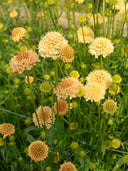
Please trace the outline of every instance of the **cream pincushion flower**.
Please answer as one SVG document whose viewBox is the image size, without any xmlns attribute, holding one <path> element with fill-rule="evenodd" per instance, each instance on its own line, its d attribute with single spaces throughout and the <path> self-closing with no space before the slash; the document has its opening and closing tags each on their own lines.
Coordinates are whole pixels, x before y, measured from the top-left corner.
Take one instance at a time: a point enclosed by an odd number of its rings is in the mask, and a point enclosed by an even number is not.
<svg viewBox="0 0 128 171">
<path fill-rule="evenodd" d="M 103 16 L 99 13 L 97 14 L 95 14 L 95 24 L 97 24 L 97 21 L 100 26 L 103 22 Z M 87 18 L 89 18 L 89 22 L 93 27 L 94 25 L 94 19 L 93 15 L 89 14 L 91 15 Z"/>
<path fill-rule="evenodd" d="M 115 102 L 112 100 L 108 100 L 104 102 L 103 105 L 103 110 L 105 113 L 113 115 L 116 111 L 117 110 L 117 106 L 116 102 Z"/>
<path fill-rule="evenodd" d="M 76 0 L 74 1 L 80 4 L 81 4 L 85 1 L 83 0 Z"/>
<path fill-rule="evenodd" d="M 119 24 L 121 29 L 123 24 L 124 24 L 125 20 L 126 17 L 127 19 L 128 16 L 128 4 L 127 2 L 126 11 L 125 13 L 125 8 L 122 8 L 115 16 L 115 23 L 117 26 L 117 28 Z"/>
<path fill-rule="evenodd" d="M 58 49 L 64 44 L 68 44 L 68 41 L 66 40 L 65 39 L 59 32 L 55 32 L 55 31 L 53 32 L 49 32 L 43 37 L 42 38 L 39 43 L 39 52 L 41 56 L 45 58 L 48 57 L 48 58 L 51 57 L 55 60 L 56 59 L 59 57 L 58 53 Z"/>
<path fill-rule="evenodd" d="M 58 101 L 58 110 L 57 107 L 57 103 L 55 102 L 53 107 L 55 114 L 57 114 L 57 110 L 59 115 L 63 115 L 67 113 L 66 112 L 68 111 L 68 104 L 65 100 L 61 99 L 59 100 Z"/>
<path fill-rule="evenodd" d="M 48 157 L 48 149 L 49 149 L 47 145 L 43 142 L 38 140 L 39 141 L 35 141 L 30 144 L 28 148 L 28 154 L 31 158 L 31 159 L 35 161 L 35 162 L 42 161 L 46 158 Z"/>
<path fill-rule="evenodd" d="M 68 77 L 70 78 L 66 78 L 61 81 L 58 85 L 56 90 L 55 91 L 57 98 L 59 99 L 64 98 L 62 99 L 67 99 L 69 95 L 70 99 L 75 98 L 78 93 L 80 88 L 83 88 L 83 86 L 80 82 L 80 81 L 72 77 Z"/>
<path fill-rule="evenodd" d="M 93 83 L 94 84 L 89 84 L 85 85 L 84 89 L 85 91 L 85 95 L 84 96 L 86 100 L 86 101 L 91 100 L 91 102 L 96 101 L 94 102 L 98 102 L 103 99 L 104 99 L 105 91 L 104 87 L 103 86 L 99 84 Z"/>
<path fill-rule="evenodd" d="M 58 56 L 59 54 L 60 60 L 61 58 L 63 62 L 70 63 L 73 61 L 74 57 L 74 49 L 70 46 L 66 44 L 63 44 L 63 45 L 59 47 Z"/>
<path fill-rule="evenodd" d="M 0 124 L 0 132 L 3 136 L 3 138 L 6 138 L 6 136 L 10 136 L 10 135 L 15 133 L 15 126 L 13 124 L 7 123 L 2 123 L 4 124 Z"/>
<path fill-rule="evenodd" d="M 102 55 L 104 58 L 109 55 L 114 51 L 114 47 L 111 41 L 111 40 L 108 39 L 104 37 L 97 37 L 99 38 L 95 38 L 92 42 L 89 47 L 89 52 L 91 55 L 95 55 L 95 58 L 98 58 L 98 56 Z"/>
<path fill-rule="evenodd" d="M 90 27 L 86 26 L 82 26 L 84 27 L 80 27 L 77 32 L 78 37 L 78 41 L 81 43 L 88 43 L 92 42 L 92 41 L 94 38 L 94 32 L 93 31 Z"/>
<path fill-rule="evenodd" d="M 14 28 L 12 31 L 12 39 L 14 42 L 18 42 L 23 39 L 24 36 L 25 38 L 26 30 L 25 29 L 21 27 L 16 27 L 18 28 Z"/>
<path fill-rule="evenodd" d="M 108 71 L 102 70 L 95 70 L 91 72 L 90 72 L 88 76 L 86 77 L 87 83 L 88 84 L 94 83 L 95 85 L 95 83 L 98 84 L 102 85 L 105 89 L 109 88 L 109 86 L 110 86 L 112 82 L 112 78 Z"/>
<path fill-rule="evenodd" d="M 121 10 L 125 8 L 125 5 L 124 0 L 117 0 L 117 4 L 115 6 L 116 11 L 117 10 Z M 114 8 L 114 7 L 113 6 L 113 8 Z"/>
<path fill-rule="evenodd" d="M 11 68 L 13 73 L 16 72 L 18 72 L 20 74 L 24 72 L 26 70 L 31 70 L 32 67 L 36 65 L 36 62 L 40 62 L 38 55 L 33 51 L 31 50 L 27 51 L 19 52 L 16 57 L 15 55 L 10 61 L 10 68 Z"/>
<path fill-rule="evenodd" d="M 64 162 L 60 167 L 59 171 L 77 171 L 76 166 L 75 168 L 75 164 L 74 166 L 71 162 Z"/>
<path fill-rule="evenodd" d="M 52 116 L 52 109 L 50 107 L 46 106 L 43 107 L 39 106 L 39 107 L 36 111 L 39 122 L 39 125 L 36 117 L 36 115 L 34 112 L 33 117 L 33 121 L 38 128 L 40 123 L 40 125 L 41 129 L 44 125 L 44 123 L 47 128 L 48 129 L 51 127 L 52 123 L 52 118 L 54 123 L 55 119 L 54 112 Z M 43 114 L 42 112 L 43 109 Z"/>
</svg>

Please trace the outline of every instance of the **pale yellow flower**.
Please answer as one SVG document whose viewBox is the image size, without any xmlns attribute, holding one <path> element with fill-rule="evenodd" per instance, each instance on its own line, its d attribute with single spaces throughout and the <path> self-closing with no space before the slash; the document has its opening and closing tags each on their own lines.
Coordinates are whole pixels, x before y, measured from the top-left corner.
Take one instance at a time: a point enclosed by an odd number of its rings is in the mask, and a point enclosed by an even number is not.
<svg viewBox="0 0 128 171">
<path fill-rule="evenodd" d="M 18 14 L 16 11 L 12 11 L 10 14 L 11 19 L 12 18 L 15 18 Z"/>
<path fill-rule="evenodd" d="M 78 37 L 78 41 L 81 43 L 91 43 L 94 38 L 94 32 L 93 31 L 90 27 L 86 26 L 82 26 L 84 27 L 80 27 L 77 32 Z"/>
</svg>

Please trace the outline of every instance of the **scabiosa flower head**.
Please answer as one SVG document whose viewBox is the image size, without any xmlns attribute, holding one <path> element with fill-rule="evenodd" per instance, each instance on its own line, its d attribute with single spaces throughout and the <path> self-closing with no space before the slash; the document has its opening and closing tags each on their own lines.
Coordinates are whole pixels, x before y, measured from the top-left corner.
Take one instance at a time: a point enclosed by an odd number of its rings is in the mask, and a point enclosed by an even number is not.
<svg viewBox="0 0 128 171">
<path fill-rule="evenodd" d="M 112 100 L 108 100 L 104 102 L 103 105 L 103 110 L 104 112 L 112 115 L 116 112 L 117 108 L 117 106 L 116 102 L 115 102 Z"/>
<path fill-rule="evenodd" d="M 112 84 L 109 88 L 108 90 L 111 95 L 114 95 L 119 93 L 120 91 L 120 87 L 118 85 L 114 84 Z"/>
<path fill-rule="evenodd" d="M 118 139 L 114 139 L 113 141 L 112 139 L 112 147 L 115 149 L 119 148 L 121 143 L 120 142 Z"/>
<path fill-rule="evenodd" d="M 89 168 L 90 170 L 94 170 L 96 168 L 96 164 L 94 163 L 90 163 Z"/>
<path fill-rule="evenodd" d="M 97 14 L 95 14 L 95 24 L 97 24 L 101 25 L 103 22 L 103 16 L 99 13 Z M 94 19 L 93 15 L 90 14 L 89 16 L 88 14 L 89 22 L 93 27 L 94 25 Z M 98 20 L 97 21 L 97 19 L 98 19 Z"/>
<path fill-rule="evenodd" d="M 86 26 L 82 26 L 84 27 L 80 27 L 77 32 L 78 37 L 78 41 L 81 43 L 91 43 L 94 38 L 94 32 L 93 31 L 90 27 Z"/>
<path fill-rule="evenodd" d="M 125 5 L 124 0 L 117 0 L 117 4 L 116 2 L 115 7 L 116 10 L 120 10 L 125 9 Z"/>
<path fill-rule="evenodd" d="M 74 150 L 78 149 L 79 145 L 77 142 L 72 142 L 71 145 L 71 149 Z"/>
<path fill-rule="evenodd" d="M 66 78 L 61 81 L 58 85 L 56 90 L 55 91 L 57 98 L 60 99 L 60 98 L 67 99 L 69 95 L 70 99 L 75 98 L 77 94 L 79 91 L 79 89 L 83 87 L 83 86 L 80 81 L 72 77 L 68 77 L 70 78 Z"/>
<path fill-rule="evenodd" d="M 112 78 L 112 82 L 115 83 L 120 83 L 122 80 L 123 79 L 119 76 L 121 75 L 115 74 Z"/>
<path fill-rule="evenodd" d="M 26 30 L 25 29 L 21 27 L 16 27 L 18 28 L 14 28 L 12 31 L 12 39 L 14 42 L 18 42 L 23 39 L 24 36 L 25 38 Z"/>
<path fill-rule="evenodd" d="M 49 93 L 51 90 L 51 85 L 48 83 L 50 82 L 44 81 L 42 84 L 41 83 L 39 88 L 41 92 L 45 93 Z"/>
<path fill-rule="evenodd" d="M 90 72 L 88 76 L 86 77 L 87 83 L 87 84 L 90 83 L 94 83 L 102 85 L 106 90 L 109 86 L 110 86 L 112 82 L 112 78 L 108 71 L 102 70 L 95 70 L 91 72 Z"/>
<path fill-rule="evenodd" d="M 71 162 L 64 162 L 60 167 L 59 171 L 77 171 L 76 166 L 75 168 L 75 164 L 74 166 Z"/>
<path fill-rule="evenodd" d="M 60 47 L 58 53 L 59 56 L 62 61 L 66 63 L 71 63 L 73 61 L 74 57 L 74 50 L 71 46 L 64 44 L 61 46 Z"/>
<path fill-rule="evenodd" d="M 15 18 L 18 14 L 16 11 L 12 11 L 10 14 L 11 19 L 12 18 Z"/>
<path fill-rule="evenodd" d="M 126 164 L 128 164 L 128 155 L 125 155 L 123 158 L 123 162 Z"/>
<path fill-rule="evenodd" d="M 10 61 L 10 68 L 11 68 L 13 73 L 16 72 L 18 72 L 20 74 L 24 72 L 26 70 L 31 70 L 32 67 L 36 65 L 36 62 L 40 62 L 38 55 L 34 51 L 30 50 L 28 51 L 19 52 L 16 57 L 15 55 Z"/>
<path fill-rule="evenodd" d="M 104 142 L 105 149 L 106 148 L 110 148 L 112 143 L 108 140 Z"/>
<path fill-rule="evenodd" d="M 3 138 L 6 138 L 6 136 L 10 136 L 10 135 L 15 133 L 15 126 L 13 124 L 7 123 L 2 123 L 4 124 L 0 124 L 0 132 L 3 136 L 4 134 Z"/>
<path fill-rule="evenodd" d="M 39 12 L 38 12 L 36 16 L 39 18 L 42 17 L 44 17 L 44 13 L 41 11 Z"/>
<path fill-rule="evenodd" d="M 28 148 L 28 153 L 29 157 L 32 157 L 30 158 L 36 162 L 41 161 L 42 161 L 46 158 L 48 157 L 48 150 L 49 148 L 48 147 L 44 142 L 40 141 L 35 141 L 31 143 Z"/>
<path fill-rule="evenodd" d="M 55 119 L 54 112 L 52 116 L 52 111 L 50 107 L 46 106 L 43 107 L 39 106 L 39 107 L 36 111 L 38 119 L 37 121 L 36 115 L 34 112 L 33 117 L 33 121 L 38 128 L 40 123 L 40 125 L 41 129 L 44 125 L 44 123 L 47 128 L 48 130 L 51 126 L 52 122 L 52 119 L 54 123 Z M 38 121 L 39 119 L 39 123 L 38 125 Z M 42 111 L 43 109 L 43 113 Z"/>
<path fill-rule="evenodd" d="M 42 38 L 39 43 L 39 51 L 40 55 L 44 58 L 49 57 L 47 58 L 51 57 L 55 60 L 56 59 L 60 56 L 58 54 L 58 50 L 63 44 L 67 44 L 68 42 L 59 32 L 55 32 L 55 31 L 53 32 L 49 32 L 43 37 Z"/>
<path fill-rule="evenodd" d="M 62 100 L 58 100 L 58 113 L 59 115 L 63 115 L 66 114 L 67 110 L 68 112 L 68 104 L 65 100 L 61 99 Z M 56 115 L 57 113 L 57 103 L 55 101 L 53 108 Z"/>
<path fill-rule="evenodd" d="M 80 4 L 81 4 L 85 1 L 83 0 L 76 0 L 74 1 Z"/>
<path fill-rule="evenodd" d="M 29 76 L 29 83 L 31 84 L 33 81 L 34 80 L 32 76 Z M 28 78 L 26 77 L 25 79 L 25 83 L 28 84 Z"/>
<path fill-rule="evenodd" d="M 86 17 L 84 15 L 80 15 L 78 18 L 79 25 L 80 24 L 84 24 L 86 21 Z"/>
<path fill-rule="evenodd" d="M 102 85 L 94 83 L 93 84 L 89 84 L 85 85 L 84 89 L 85 87 L 85 93 L 84 98 L 85 96 L 86 101 L 91 100 L 91 102 L 96 101 L 94 102 L 98 102 L 103 99 L 104 99 L 105 91 L 105 89 Z"/>
<path fill-rule="evenodd" d="M 98 56 L 102 55 L 104 58 L 109 55 L 114 51 L 114 47 L 112 43 L 110 42 L 112 41 L 104 37 L 97 37 L 99 38 L 95 38 L 92 42 L 89 47 L 89 52 L 91 55 L 95 55 L 95 58 L 98 58 Z"/>
<path fill-rule="evenodd" d="M 79 72 L 75 70 L 74 70 L 70 72 L 69 76 L 72 77 L 76 78 L 77 79 L 80 77 Z"/>
</svg>

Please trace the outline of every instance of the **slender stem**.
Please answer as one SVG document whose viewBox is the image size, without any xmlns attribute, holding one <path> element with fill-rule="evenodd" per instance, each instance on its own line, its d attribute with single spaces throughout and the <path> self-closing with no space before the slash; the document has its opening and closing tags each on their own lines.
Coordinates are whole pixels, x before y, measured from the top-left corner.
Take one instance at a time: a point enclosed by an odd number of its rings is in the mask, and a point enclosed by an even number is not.
<svg viewBox="0 0 128 171">
<path fill-rule="evenodd" d="M 70 97 L 68 97 L 68 116 L 69 120 L 68 118 L 69 124 L 69 132 L 68 136 L 69 144 L 70 142 Z"/>
<path fill-rule="evenodd" d="M 43 171 L 43 168 L 42 161 L 40 161 L 41 169 L 41 171 Z"/>
<path fill-rule="evenodd" d="M 105 29 L 105 0 L 103 0 L 103 32 L 104 38 L 106 34 Z"/>
<path fill-rule="evenodd" d="M 113 40 L 114 32 L 114 27 L 115 15 L 115 4 L 114 7 L 113 18 L 112 31 L 112 38 Z"/>
<path fill-rule="evenodd" d="M 30 84 L 28 71 L 26 70 L 27 79 L 28 81 L 28 85 L 30 89 L 31 93 L 31 99 L 34 106 L 35 113 L 36 117 L 39 127 L 39 128 L 41 132 L 41 128 L 38 117 L 36 110 L 36 106 L 33 93 L 32 92 L 31 85 Z"/>
<path fill-rule="evenodd" d="M 103 58 L 100 54 L 100 59 L 101 69 L 103 69 Z"/>
<path fill-rule="evenodd" d="M 55 89 L 57 87 L 58 81 L 58 59 L 56 59 L 55 62 Z"/>
</svg>

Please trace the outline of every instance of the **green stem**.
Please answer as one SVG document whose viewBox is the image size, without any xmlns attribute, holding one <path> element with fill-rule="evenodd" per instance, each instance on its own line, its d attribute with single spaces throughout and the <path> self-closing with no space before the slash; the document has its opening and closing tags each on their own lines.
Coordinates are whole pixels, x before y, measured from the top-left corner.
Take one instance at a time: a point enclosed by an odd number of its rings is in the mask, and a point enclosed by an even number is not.
<svg viewBox="0 0 128 171">
<path fill-rule="evenodd" d="M 114 27 L 115 15 L 115 4 L 114 7 L 113 18 L 112 31 L 112 39 L 113 41 L 114 31 Z"/>
<path fill-rule="evenodd" d="M 36 106 L 33 93 L 32 92 L 31 85 L 30 84 L 28 71 L 26 70 L 27 79 L 28 81 L 28 85 L 30 89 L 31 93 L 31 99 L 33 104 L 36 117 L 39 127 L 41 133 L 41 128 L 38 117 L 36 110 Z"/>
<path fill-rule="evenodd" d="M 68 140 L 70 144 L 70 97 L 68 95 L 68 117 L 69 125 L 69 129 Z"/>
<path fill-rule="evenodd" d="M 100 54 L 100 61 L 101 69 L 103 69 L 103 58 Z"/>
<path fill-rule="evenodd" d="M 106 36 L 105 27 L 105 0 L 103 0 L 103 32 L 104 38 Z"/>
<path fill-rule="evenodd" d="M 42 161 L 40 161 L 41 169 L 41 171 L 43 171 L 43 168 Z"/>
<path fill-rule="evenodd" d="M 55 62 L 55 89 L 57 87 L 58 81 L 58 59 L 56 59 Z"/>
</svg>

